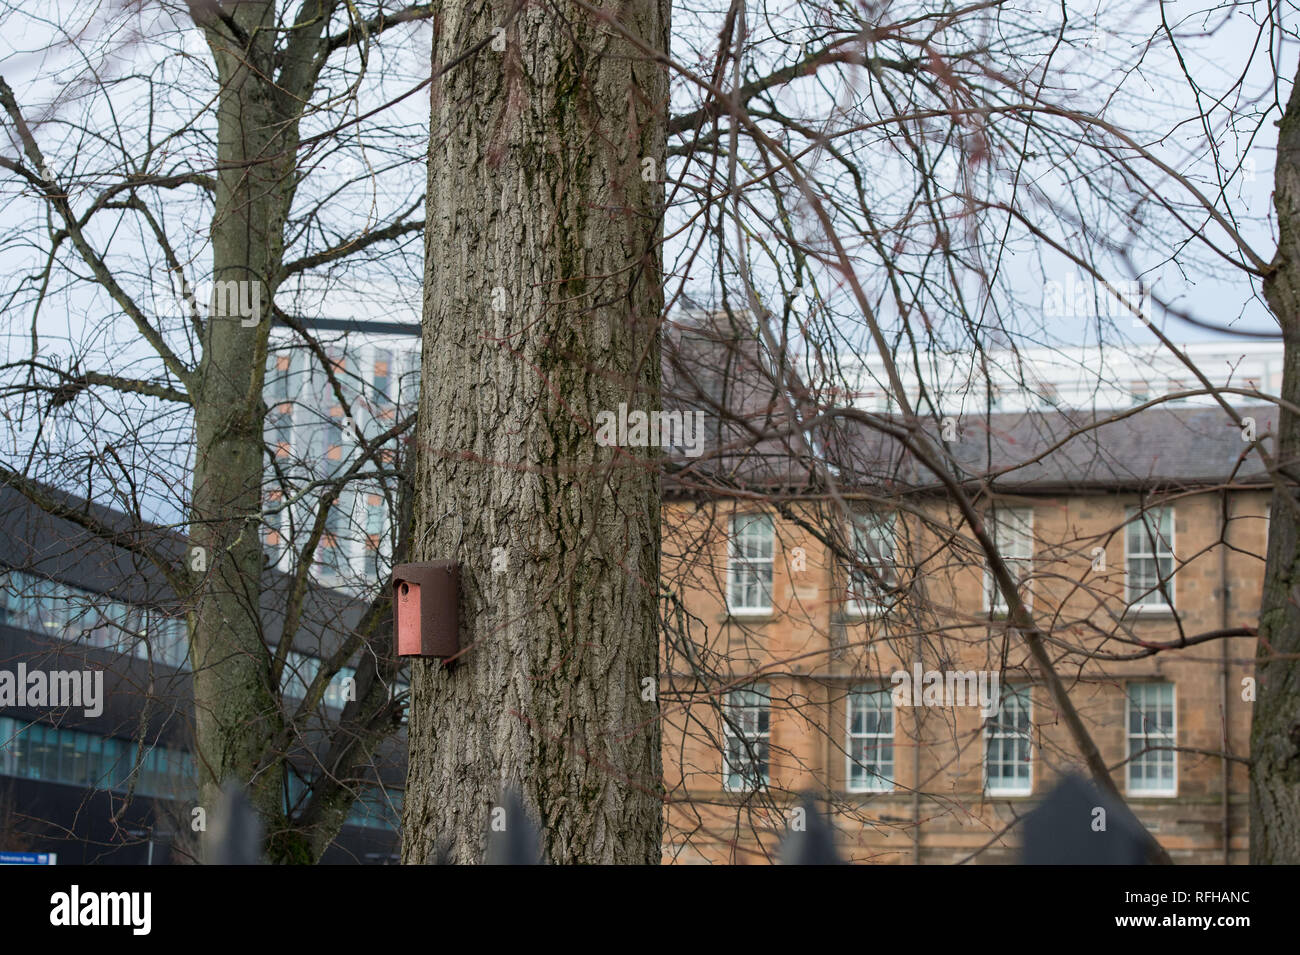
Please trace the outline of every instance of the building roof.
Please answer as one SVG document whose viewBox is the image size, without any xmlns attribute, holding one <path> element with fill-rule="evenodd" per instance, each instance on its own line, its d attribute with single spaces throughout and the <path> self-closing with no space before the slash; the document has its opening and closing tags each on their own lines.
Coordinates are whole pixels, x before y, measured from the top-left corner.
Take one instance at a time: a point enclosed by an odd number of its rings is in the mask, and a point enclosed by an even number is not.
<svg viewBox="0 0 1300 955">
<path fill-rule="evenodd" d="M 996 489 L 1046 493 L 1074 490 L 1149 490 L 1157 487 L 1268 483 L 1267 470 L 1239 427 L 1222 408 L 1164 406 L 1108 413 L 1059 411 L 1010 413 L 950 420 L 948 431 L 956 439 L 945 442 L 954 474 L 964 480 L 991 482 Z M 868 479 L 894 481 L 910 488 L 937 487 L 936 479 L 893 437 L 862 425 L 847 447 L 848 480 L 855 471 Z M 1256 435 L 1269 436 L 1278 418 L 1274 405 L 1239 406 L 1243 418 L 1254 418 Z M 924 427 L 933 439 L 944 433 L 943 425 L 929 420 Z"/>
<path fill-rule="evenodd" d="M 178 567 L 184 566 L 189 541 L 173 529 L 134 520 L 127 514 L 43 484 L 38 492 L 77 514 L 85 514 L 103 526 L 121 531 L 121 544 L 103 540 L 68 517 L 57 517 L 41 509 L 17 488 L 0 482 L 0 567 L 21 570 L 135 604 L 164 607 L 176 604 L 176 596 L 155 563 L 128 548 L 128 543 L 139 542 L 171 557 Z M 309 583 L 299 632 L 295 635 L 294 648 L 313 655 L 330 652 L 345 630 L 359 622 L 367 605 L 345 593 Z M 261 606 L 266 639 L 273 645 L 279 640 L 284 608 L 293 578 L 269 566 L 264 572 Z"/>
<path fill-rule="evenodd" d="M 745 490 L 822 493 L 831 477 L 840 487 L 885 490 L 891 493 L 939 490 L 941 484 L 906 446 L 906 421 L 899 415 L 867 410 L 844 393 L 818 386 L 799 396 L 777 387 L 760 343 L 742 328 L 704 324 L 682 327 L 665 339 L 664 406 L 701 410 L 707 423 L 705 453 L 693 459 L 674 454 L 663 485 L 668 496 L 706 496 Z M 1055 408 L 920 419 L 921 430 L 945 446 L 950 473 L 960 480 L 1023 493 L 1139 491 L 1182 486 L 1267 485 L 1267 470 L 1238 424 L 1221 406 L 1166 401 L 1157 405 L 1108 410 Z M 1237 403 L 1238 414 L 1251 419 L 1264 448 L 1271 448 L 1277 417 L 1275 404 Z M 845 412 L 827 419 L 827 407 Z"/>
</svg>

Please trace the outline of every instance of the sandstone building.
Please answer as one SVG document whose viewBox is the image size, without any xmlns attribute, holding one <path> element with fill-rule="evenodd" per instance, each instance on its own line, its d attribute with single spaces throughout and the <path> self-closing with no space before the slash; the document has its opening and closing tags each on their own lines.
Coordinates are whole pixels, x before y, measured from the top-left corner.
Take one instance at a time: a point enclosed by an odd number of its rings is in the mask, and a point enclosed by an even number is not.
<svg viewBox="0 0 1300 955">
<path fill-rule="evenodd" d="M 660 682 L 668 811 L 664 858 L 677 863 L 770 861 L 799 792 L 813 791 L 829 809 L 844 854 L 859 863 L 1011 862 L 1018 856 L 1017 824 L 1064 772 L 1081 766 L 1078 750 L 986 572 L 983 552 L 937 481 L 900 445 L 865 427 L 837 438 L 839 467 L 821 486 L 768 466 L 731 483 L 686 473 L 665 488 L 663 578 L 672 595 Z M 1271 490 L 1236 424 L 1220 409 L 1164 406 L 1117 419 L 1056 410 L 964 419 L 948 446 L 951 462 L 1015 574 L 1069 696 L 1133 811 L 1179 863 L 1245 862 L 1247 847 L 1247 770 L 1253 661 Z M 986 718 L 979 706 L 935 694 L 918 707 L 900 675 L 934 673 L 959 692 L 995 678 L 999 697 Z M 1264 433 L 1275 413 L 1268 405 L 1242 408 Z"/>
</svg>

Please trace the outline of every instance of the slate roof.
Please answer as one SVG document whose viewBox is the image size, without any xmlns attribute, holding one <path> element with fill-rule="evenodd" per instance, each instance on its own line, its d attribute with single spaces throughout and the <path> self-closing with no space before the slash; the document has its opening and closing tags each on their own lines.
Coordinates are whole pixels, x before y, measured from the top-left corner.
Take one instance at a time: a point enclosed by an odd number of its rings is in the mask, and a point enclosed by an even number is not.
<svg viewBox="0 0 1300 955">
<path fill-rule="evenodd" d="M 902 491 L 936 491 L 942 486 L 891 431 L 907 428 L 900 416 L 862 410 L 830 421 L 819 418 L 827 407 L 843 408 L 845 398 L 830 391 L 800 396 L 781 394 L 768 373 L 762 347 L 747 330 L 721 318 L 670 327 L 664 341 L 663 407 L 702 410 L 707 421 L 705 453 L 696 459 L 673 454 L 662 486 L 667 496 L 704 496 L 738 490 L 820 493 L 829 473 L 840 487 Z M 958 437 L 945 443 L 950 472 L 965 482 L 992 483 L 993 489 L 1026 493 L 1137 491 L 1185 486 L 1266 485 L 1269 479 L 1260 458 L 1227 412 L 1219 406 L 1167 403 L 1140 410 L 1103 411 L 1053 409 L 966 416 L 952 421 Z M 1263 447 L 1269 451 L 1279 412 L 1271 403 L 1236 404 L 1239 415 L 1252 418 Z M 942 421 L 927 416 L 919 425 L 934 441 L 946 430 Z M 789 427 L 791 403 L 810 427 L 793 430 Z M 811 442 L 816 454 L 810 459 L 800 432 Z"/>
<path fill-rule="evenodd" d="M 175 603 L 175 595 L 157 567 L 143 556 L 100 539 L 74 521 L 44 512 L 14 487 L 0 483 L 0 567 L 21 570 L 136 604 L 165 607 Z M 366 609 L 361 602 L 341 592 L 310 584 L 304 602 L 302 624 L 294 640 L 295 648 L 314 655 L 329 652 L 341 637 L 340 629 L 355 626 Z M 148 524 L 136 526 L 128 514 L 43 485 L 40 492 L 77 512 L 86 514 L 136 540 L 172 557 L 181 566 L 188 544 L 184 536 L 171 529 Z M 263 624 L 267 641 L 277 643 L 292 577 L 276 569 L 266 568 L 261 599 Z"/>
<path fill-rule="evenodd" d="M 1160 487 L 1217 485 L 1223 483 L 1267 485 L 1267 471 L 1238 426 L 1222 408 L 1163 405 L 1133 413 L 1101 414 L 1065 411 L 1021 412 L 953 420 L 957 438 L 945 444 L 956 474 L 967 480 L 991 480 L 999 489 L 1032 492 L 1057 492 L 1073 490 L 1139 490 Z M 845 444 L 846 479 L 851 483 L 855 471 L 870 484 L 873 478 L 891 480 L 913 489 L 938 486 L 932 475 L 894 438 L 863 426 Z M 1255 419 L 1256 435 L 1267 437 L 1276 426 L 1277 412 L 1273 405 L 1238 406 L 1238 414 Z M 940 437 L 941 426 L 929 421 L 925 428 L 932 438 Z"/>
</svg>

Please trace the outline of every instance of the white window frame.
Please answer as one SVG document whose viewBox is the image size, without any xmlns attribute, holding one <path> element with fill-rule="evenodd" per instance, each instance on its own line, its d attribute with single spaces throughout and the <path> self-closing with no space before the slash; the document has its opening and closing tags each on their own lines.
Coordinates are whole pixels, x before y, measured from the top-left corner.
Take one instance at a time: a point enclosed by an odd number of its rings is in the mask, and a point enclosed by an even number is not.
<svg viewBox="0 0 1300 955">
<path fill-rule="evenodd" d="M 269 358 L 271 367 L 268 371 L 268 389 L 271 399 L 268 403 L 274 406 L 286 403 L 291 400 L 292 389 L 290 380 L 293 373 L 293 354 L 282 355 L 274 351 Z M 278 367 L 281 356 L 287 359 L 285 368 L 281 369 Z"/>
<path fill-rule="evenodd" d="M 892 583 L 896 578 L 896 511 L 883 513 L 854 514 L 850 524 L 850 542 L 857 561 L 861 564 L 873 567 L 884 580 Z M 846 615 L 857 617 L 875 616 L 887 610 L 882 604 L 885 594 L 879 587 L 875 587 L 865 572 L 859 572 L 852 563 L 845 567 L 846 591 L 844 609 Z M 864 547 L 864 543 L 870 543 L 871 548 Z M 874 548 L 878 555 L 871 552 Z"/>
<path fill-rule="evenodd" d="M 1177 566 L 1175 533 L 1176 529 L 1176 510 L 1172 504 L 1156 507 L 1145 507 L 1135 506 L 1126 508 L 1124 532 L 1125 560 L 1125 600 L 1130 612 L 1141 613 L 1172 613 L 1177 604 L 1176 576 Z M 1165 602 L 1159 588 L 1153 589 L 1143 597 L 1134 587 L 1131 562 L 1135 560 L 1155 560 L 1158 577 L 1160 573 L 1160 561 L 1167 556 L 1159 550 L 1134 552 L 1131 548 L 1131 532 L 1135 525 L 1141 528 L 1149 544 L 1160 545 L 1152 541 L 1150 534 L 1145 532 L 1148 527 L 1146 516 L 1168 513 L 1168 550 L 1169 572 L 1164 584 L 1170 602 Z M 1160 532 L 1157 525 L 1154 532 L 1158 537 Z"/>
<path fill-rule="evenodd" d="M 1033 707 L 1032 686 L 1011 684 L 1003 686 L 997 714 L 985 721 L 983 771 L 984 775 L 984 790 L 990 796 L 1003 797 L 1032 795 L 1034 782 Z M 1019 765 L 1023 762 L 1027 767 L 1027 778 L 1009 783 L 1000 775 L 994 776 L 989 773 L 993 752 L 992 743 L 1013 739 L 1017 756 L 1022 741 L 1028 758 L 1022 761 L 1017 758 L 1010 762 L 1000 758 L 996 762 L 1000 765 Z M 1017 729 L 1003 730 L 999 721 L 1007 702 L 1014 699 L 1023 714 L 1025 727 L 1023 731 Z"/>
<path fill-rule="evenodd" d="M 992 537 L 994 545 L 1010 570 L 1015 571 L 1019 567 L 1018 581 L 1022 584 L 1032 576 L 1034 556 L 1034 509 L 1030 507 L 999 507 L 988 513 L 986 526 Z M 983 575 L 982 598 L 984 613 L 1005 614 L 1009 612 L 1009 608 L 989 569 L 986 561 Z M 1006 539 L 1008 532 L 1023 533 L 1023 538 L 1014 542 L 1025 546 L 1014 548 L 1025 553 L 1012 552 L 1006 545 L 1013 542 Z M 1025 586 L 1021 591 L 1021 598 L 1027 607 L 1032 606 L 1032 591 Z M 1023 522 L 1015 527 L 1010 527 L 1011 521 Z"/>
<path fill-rule="evenodd" d="M 1125 733 L 1126 743 L 1126 791 L 1129 795 L 1147 797 L 1170 797 L 1178 795 L 1178 754 L 1176 749 L 1164 749 L 1147 752 L 1140 756 L 1134 756 L 1155 742 L 1167 742 L 1170 747 L 1178 746 L 1177 693 L 1176 685 L 1171 681 L 1128 682 L 1126 689 Z M 1143 732 L 1139 734 L 1132 731 L 1134 711 L 1138 704 L 1132 691 L 1137 688 L 1163 687 L 1169 687 L 1170 729 L 1167 737 L 1155 730 L 1153 735 L 1147 728 L 1147 721 L 1143 718 Z M 1168 783 L 1151 786 L 1144 782 L 1135 787 L 1132 770 L 1139 761 L 1145 766 L 1151 761 L 1157 768 L 1166 761 L 1171 767 L 1171 778 Z"/>
<path fill-rule="evenodd" d="M 372 350 L 370 357 L 371 380 L 370 384 L 373 392 L 381 397 L 378 403 L 384 407 L 395 404 L 392 394 L 397 378 L 394 373 L 396 364 L 392 350 L 376 348 Z M 382 390 L 379 386 L 379 379 L 376 369 L 381 360 L 385 360 L 387 367 L 385 378 L 386 387 Z"/>
<path fill-rule="evenodd" d="M 722 781 L 723 790 L 730 792 L 748 792 L 757 791 L 770 785 L 771 763 L 771 699 L 770 686 L 765 683 L 754 683 L 728 692 L 724 701 Z M 730 756 L 732 740 L 743 740 L 748 744 L 742 758 L 746 761 L 744 766 L 733 766 Z M 759 756 L 754 744 L 761 744 L 762 775 L 746 778 L 746 771 L 753 763 L 749 755 Z M 746 729 L 744 710 L 756 710 L 755 727 L 752 734 Z M 733 783 L 732 776 L 738 777 L 739 783 Z M 766 723 L 766 729 L 760 728 Z"/>
<path fill-rule="evenodd" d="M 848 792 L 892 792 L 896 787 L 896 772 L 897 768 L 895 744 L 896 721 L 891 689 L 875 684 L 861 684 L 851 688 L 846 698 L 845 715 L 846 752 L 845 787 Z M 860 698 L 873 698 L 877 702 L 873 708 L 877 714 L 888 713 L 889 729 L 887 733 L 880 730 L 853 733 L 853 719 Z M 874 746 L 880 748 L 888 747 L 888 773 L 873 775 L 855 758 L 857 749 L 855 743 L 860 740 L 874 741 Z M 860 770 L 861 781 L 855 782 L 855 768 Z M 883 768 L 887 761 L 880 759 L 876 763 Z"/>
<path fill-rule="evenodd" d="M 775 521 L 770 514 L 751 512 L 731 515 L 729 530 L 726 593 L 727 612 L 734 615 L 766 615 L 772 612 L 772 595 L 774 568 L 775 538 Z M 735 601 L 736 587 L 741 571 L 757 574 L 759 589 L 765 599 L 764 604 L 738 605 Z M 745 554 L 741 539 L 741 530 L 765 521 L 769 531 L 766 556 L 761 555 L 763 540 L 758 541 L 758 556 Z M 766 569 L 766 586 L 763 585 L 762 572 Z"/>
<path fill-rule="evenodd" d="M 371 504 L 368 499 L 368 495 L 364 505 L 365 515 L 365 533 L 382 539 L 386 531 L 386 516 L 384 502 L 382 496 L 379 504 Z"/>
</svg>

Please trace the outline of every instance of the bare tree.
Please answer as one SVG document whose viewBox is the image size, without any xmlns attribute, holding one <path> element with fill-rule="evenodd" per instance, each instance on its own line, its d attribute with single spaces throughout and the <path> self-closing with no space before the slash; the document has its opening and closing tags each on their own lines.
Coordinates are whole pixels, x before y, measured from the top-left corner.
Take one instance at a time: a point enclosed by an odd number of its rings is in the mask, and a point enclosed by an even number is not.
<svg viewBox="0 0 1300 955">
<path fill-rule="evenodd" d="M 12 7 L 4 15 L 18 33 L 27 25 L 62 72 L 30 84 L 29 97 L 0 80 L 0 101 L 11 151 L 0 163 L 9 172 L 11 213 L 39 215 L 44 227 L 11 229 L 8 250 L 39 249 L 28 269 L 8 282 L 7 305 L 25 307 L 32 323 L 28 356 L 8 358 L 5 415 L 22 446 L 6 455 L 2 479 L 51 512 L 135 550 L 164 576 L 188 615 L 200 805 L 211 805 L 228 778 L 248 787 L 265 824 L 269 858 L 284 862 L 314 861 L 338 832 L 373 747 L 396 728 L 401 704 L 391 696 L 395 661 L 387 647 L 384 591 L 371 584 L 372 610 L 313 676 L 301 704 L 280 694 L 311 579 L 313 555 L 348 482 L 397 485 L 394 448 L 412 421 L 394 420 L 380 432 L 353 435 L 358 452 L 348 466 L 314 482 L 281 471 L 279 499 L 312 508 L 313 518 L 295 540 L 278 641 L 271 643 L 262 605 L 267 472 L 265 381 L 273 324 L 287 326 L 324 370 L 350 425 L 354 402 L 365 402 L 329 361 L 322 341 L 294 311 L 289 283 L 308 277 L 328 290 L 394 276 L 384 259 L 421 230 L 419 186 L 406 185 L 413 138 L 386 112 L 421 84 L 388 49 L 388 40 L 433 15 L 434 5 L 242 2 L 202 2 L 126 5 L 93 13 L 57 10 L 47 18 Z M 342 712 L 305 803 L 287 798 L 289 755 L 334 675 L 358 656 L 357 695 Z M 71 473 L 82 475 L 89 496 L 116 501 L 143 526 L 170 519 L 184 527 L 189 546 L 182 554 L 149 547 L 43 492 L 42 479 L 66 486 Z M 104 310 L 61 343 L 51 335 L 47 312 L 68 305 Z M 150 65 L 141 71 L 119 68 L 127 59 Z"/>
<path fill-rule="evenodd" d="M 213 282 L 244 282 L 328 372 L 346 409 L 348 375 L 289 302 L 287 283 L 307 273 L 341 284 L 405 270 L 424 286 L 423 392 L 412 451 L 418 492 L 408 546 L 414 559 L 456 558 L 462 565 L 461 654 L 415 666 L 404 860 L 479 861 L 501 787 L 518 787 L 554 861 L 642 861 L 687 856 L 693 837 L 770 857 L 772 830 L 795 796 L 781 780 L 725 792 L 709 753 L 745 784 L 761 760 L 748 724 L 767 700 L 803 730 L 763 744 L 844 819 L 871 820 L 823 771 L 845 750 L 834 724 L 856 682 L 917 662 L 974 666 L 1030 683 L 1062 727 L 1038 741 L 1055 766 L 1081 765 L 1104 791 L 1119 794 L 1099 736 L 1115 733 L 1117 717 L 1091 694 L 1149 657 L 1216 670 L 1226 700 L 1230 648 L 1256 636 L 1250 618 L 1201 627 L 1176 611 L 1158 628 L 1129 619 L 1134 594 L 1093 573 L 1090 558 L 1191 490 L 1143 482 L 1103 439 L 1134 419 L 1185 428 L 1164 403 L 1205 397 L 1242 430 L 1241 398 L 1280 407 L 1279 427 L 1197 475 L 1196 496 L 1222 495 L 1223 524 L 1173 571 L 1229 553 L 1254 560 L 1228 496 L 1274 489 L 1251 756 L 1237 752 L 1225 702 L 1221 744 L 1186 753 L 1220 763 L 1226 820 L 1232 764 L 1249 760 L 1256 805 L 1251 827 L 1258 862 L 1294 859 L 1295 624 L 1287 569 L 1297 537 L 1290 453 L 1295 359 L 1288 336 L 1289 92 L 1270 61 L 1214 85 L 1185 64 L 1254 15 L 1242 4 L 1217 9 L 1209 26 L 1139 7 L 1029 15 L 1007 3 L 691 3 L 666 5 L 440 5 L 431 62 L 415 76 L 376 67 L 388 30 L 434 14 L 426 5 L 368 14 L 321 0 L 283 11 L 268 3 L 193 6 L 212 62 L 175 118 L 166 73 L 95 81 L 167 104 L 153 137 L 110 126 L 81 156 L 69 92 L 42 111 L 0 86 L 15 155 L 0 161 L 46 218 L 38 261 L 9 292 L 38 326 L 48 299 L 77 283 L 94 283 L 152 354 L 139 368 L 91 365 L 111 339 L 53 362 L 37 346 L 10 366 L 9 407 L 21 441 L 4 478 L 56 512 L 31 470 L 83 472 L 138 514 L 137 498 L 172 500 L 198 552 L 156 562 L 190 602 L 205 800 L 228 775 L 251 783 L 277 859 L 310 860 L 337 825 L 355 769 L 390 716 L 391 657 L 344 715 L 362 731 L 341 737 L 302 814 L 283 814 L 284 755 L 295 729 L 275 697 L 290 645 L 265 641 L 257 602 L 266 493 L 263 388 L 270 323 L 223 319 L 232 286 L 214 285 L 210 309 L 162 324 L 135 301 L 152 280 L 112 254 L 110 223 L 131 222 L 167 275 L 211 255 Z M 1209 324 L 1156 284 L 1179 272 L 1246 278 L 1281 321 L 1288 354 L 1280 395 L 1197 366 L 1144 304 L 1148 296 L 1174 321 Z M 772 647 L 761 626 L 716 607 L 737 535 L 736 507 L 777 516 L 790 547 L 816 547 L 827 564 L 799 624 L 806 647 Z M 1103 353 L 1122 352 L 1142 336 L 1185 366 L 1187 385 L 1118 410 L 1100 400 L 1037 409 L 1002 442 L 1001 397 L 1039 390 L 1031 350 L 1065 363 L 1083 339 Z M 1140 490 L 1136 512 L 1085 532 L 1033 529 L 1035 553 L 1051 553 L 1027 590 L 1023 559 L 1006 547 L 1004 515 L 1053 467 L 1073 481 L 1081 454 L 1100 481 Z M 412 427 L 398 420 L 383 434 L 359 435 L 356 469 L 302 480 L 276 473 L 276 494 L 313 503 L 312 521 L 293 531 L 295 585 L 284 604 L 290 633 L 346 481 L 401 481 L 382 452 Z M 922 803 L 974 814 L 983 794 L 945 791 L 942 777 L 986 731 L 916 712 L 911 813 L 890 823 L 919 842 Z M 1229 197 L 1266 118 L 1282 118 L 1276 194 L 1280 246 L 1272 263 L 1247 242 L 1252 208 Z M 705 446 L 609 435 L 625 410 L 703 414 Z M 846 573 L 858 595 L 889 610 L 850 629 L 823 609 Z M 1046 289 L 1067 270 L 1087 279 L 1091 311 L 1050 314 Z M 896 514 L 891 568 L 861 548 L 860 516 Z M 429 129 L 380 123 L 426 84 L 432 97 Z M 141 446 L 183 462 L 194 477 L 185 489 L 166 488 Z M 181 240 L 171 209 L 201 208 L 211 240 Z M 379 599 L 347 648 L 374 647 L 388 611 Z M 1292 30 L 1270 9 L 1258 30 L 1283 50 Z M 982 613 L 963 607 L 955 579 L 987 589 Z M 1262 73 L 1271 77 L 1272 108 L 1241 92 Z M 422 231 L 427 245 L 422 273 L 402 238 Z M 1098 393 L 1127 384 L 1078 366 Z M 110 421 L 121 436 L 72 454 Z M 430 161 L 425 183 L 401 173 L 421 153 Z M 173 165 L 181 142 L 208 157 Z M 1185 128 L 1201 130 L 1190 148 L 1170 145 Z M 127 396 L 79 413 L 101 391 Z M 32 241 L 30 226 L 11 232 L 11 249 Z M 63 129 L 62 166 L 48 144 Z"/>
<path fill-rule="evenodd" d="M 673 11 L 682 42 L 668 65 L 690 105 L 670 119 L 668 232 L 675 237 L 668 302 L 710 314 L 704 337 L 725 343 L 702 359 L 689 357 L 700 336 L 668 357 L 677 380 L 669 396 L 714 416 L 716 446 L 704 460 L 670 463 L 674 486 L 691 494 L 775 510 L 813 535 L 839 561 L 870 575 L 847 534 L 859 502 L 909 511 L 917 556 L 902 605 L 905 621 L 885 643 L 899 662 L 975 654 L 996 670 L 1034 680 L 1063 726 L 1069 755 L 1113 796 L 1119 791 L 1095 734 L 1112 731 L 1114 715 L 1091 719 L 1061 669 L 1086 665 L 1089 681 L 1105 680 L 1112 663 L 1106 643 L 1130 644 L 1139 656 L 1255 636 L 1249 623 L 1190 633 L 1175 612 L 1174 639 L 1156 643 L 1124 618 L 1128 595 L 1087 583 L 1085 566 L 1071 588 L 1095 598 L 1095 610 L 1075 619 L 1049 600 L 1030 604 L 996 530 L 1005 488 L 1023 469 L 1091 447 L 1094 432 L 1134 412 L 1056 415 L 1029 460 L 970 462 L 947 434 L 950 412 L 988 435 L 1006 378 L 1022 390 L 1036 387 L 1017 354 L 1031 343 L 1066 354 L 1069 330 L 1046 320 L 1044 280 L 1068 265 L 1097 280 L 1096 340 L 1105 347 L 1126 348 L 1132 318 L 1178 356 L 1174 341 L 1145 319 L 1142 286 L 1131 296 L 1123 269 L 1135 245 L 1158 250 L 1185 221 L 1163 219 L 1149 231 L 1130 209 L 1153 198 L 1152 168 L 1184 187 L 1190 180 L 1107 115 L 1117 101 L 1137 108 L 1123 82 L 1096 70 L 1096 37 L 1141 38 L 1142 22 L 1020 18 L 1009 32 L 1003 4 L 936 9 L 924 4 L 858 9 L 765 6 L 761 16 L 735 5 Z M 685 661 L 681 720 L 715 754 L 745 735 L 706 728 L 691 701 L 710 702 L 723 730 L 732 723 L 719 697 L 770 671 L 797 682 L 781 705 L 824 727 L 787 664 L 736 645 L 734 620 L 716 628 L 686 593 L 668 593 L 664 615 L 666 652 Z M 928 581 L 935 571 L 984 570 L 1006 616 L 979 639 Z M 674 511 L 675 583 L 684 592 L 709 578 L 725 523 L 682 524 Z M 1106 45 L 1107 63 L 1168 81 L 1177 71 L 1175 31 L 1161 30 L 1145 47 Z M 472 535 L 478 554 L 460 548 L 454 508 L 437 507 L 425 518 L 440 544 L 425 555 L 459 554 L 482 574 L 492 534 Z M 1238 426 L 1232 386 L 1211 382 L 1205 370 L 1188 369 L 1196 385 L 1152 402 L 1211 395 Z M 445 291 L 436 276 L 453 252 L 431 247 L 431 315 L 450 297 L 463 315 L 472 305 Z M 498 470 L 540 468 L 526 452 L 489 456 L 474 448 Z M 454 454 L 479 434 L 469 431 L 434 445 L 434 455 Z M 966 358 L 959 380 L 937 381 L 935 365 Z M 1010 264 L 1022 249 L 1041 257 L 1029 279 Z M 569 414 L 597 446 L 596 424 L 584 405 Z M 1225 781 L 1234 755 L 1225 733 L 1223 745 L 1200 755 L 1222 761 Z M 1219 227 L 1228 221 L 1191 188 L 1188 199 Z M 911 469 L 906 482 L 878 466 L 902 454 Z M 887 413 L 865 408 L 859 398 L 870 389 L 885 395 Z M 906 505 L 900 495 L 923 491 L 938 498 L 935 506 Z M 463 473 L 451 480 L 457 487 L 501 480 Z M 675 804 L 701 805 L 689 786 L 673 794 Z M 426 381 L 459 363 L 435 357 Z M 476 624 L 468 624 L 465 661 L 477 650 Z M 509 58 L 488 73 L 509 87 Z M 1164 52 L 1159 70 L 1143 62 L 1155 44 Z M 412 774 L 422 784 L 439 774 L 432 764 Z M 485 794 L 481 788 L 472 828 L 483 824 Z M 1224 460 L 1222 481 L 1231 483 L 1236 454 Z M 445 222 L 466 214 L 463 191 Z M 674 757 L 688 762 L 699 754 L 684 743 Z M 1167 499 L 1145 499 L 1135 520 Z M 585 732 L 563 738 L 589 751 Z M 723 796 L 743 813 L 760 807 Z M 691 280 L 706 280 L 705 291 L 684 291 Z M 1095 627 L 1100 646 L 1077 637 Z M 518 309 L 537 322 L 540 306 Z M 883 672 L 878 661 L 857 674 Z"/>
</svg>

